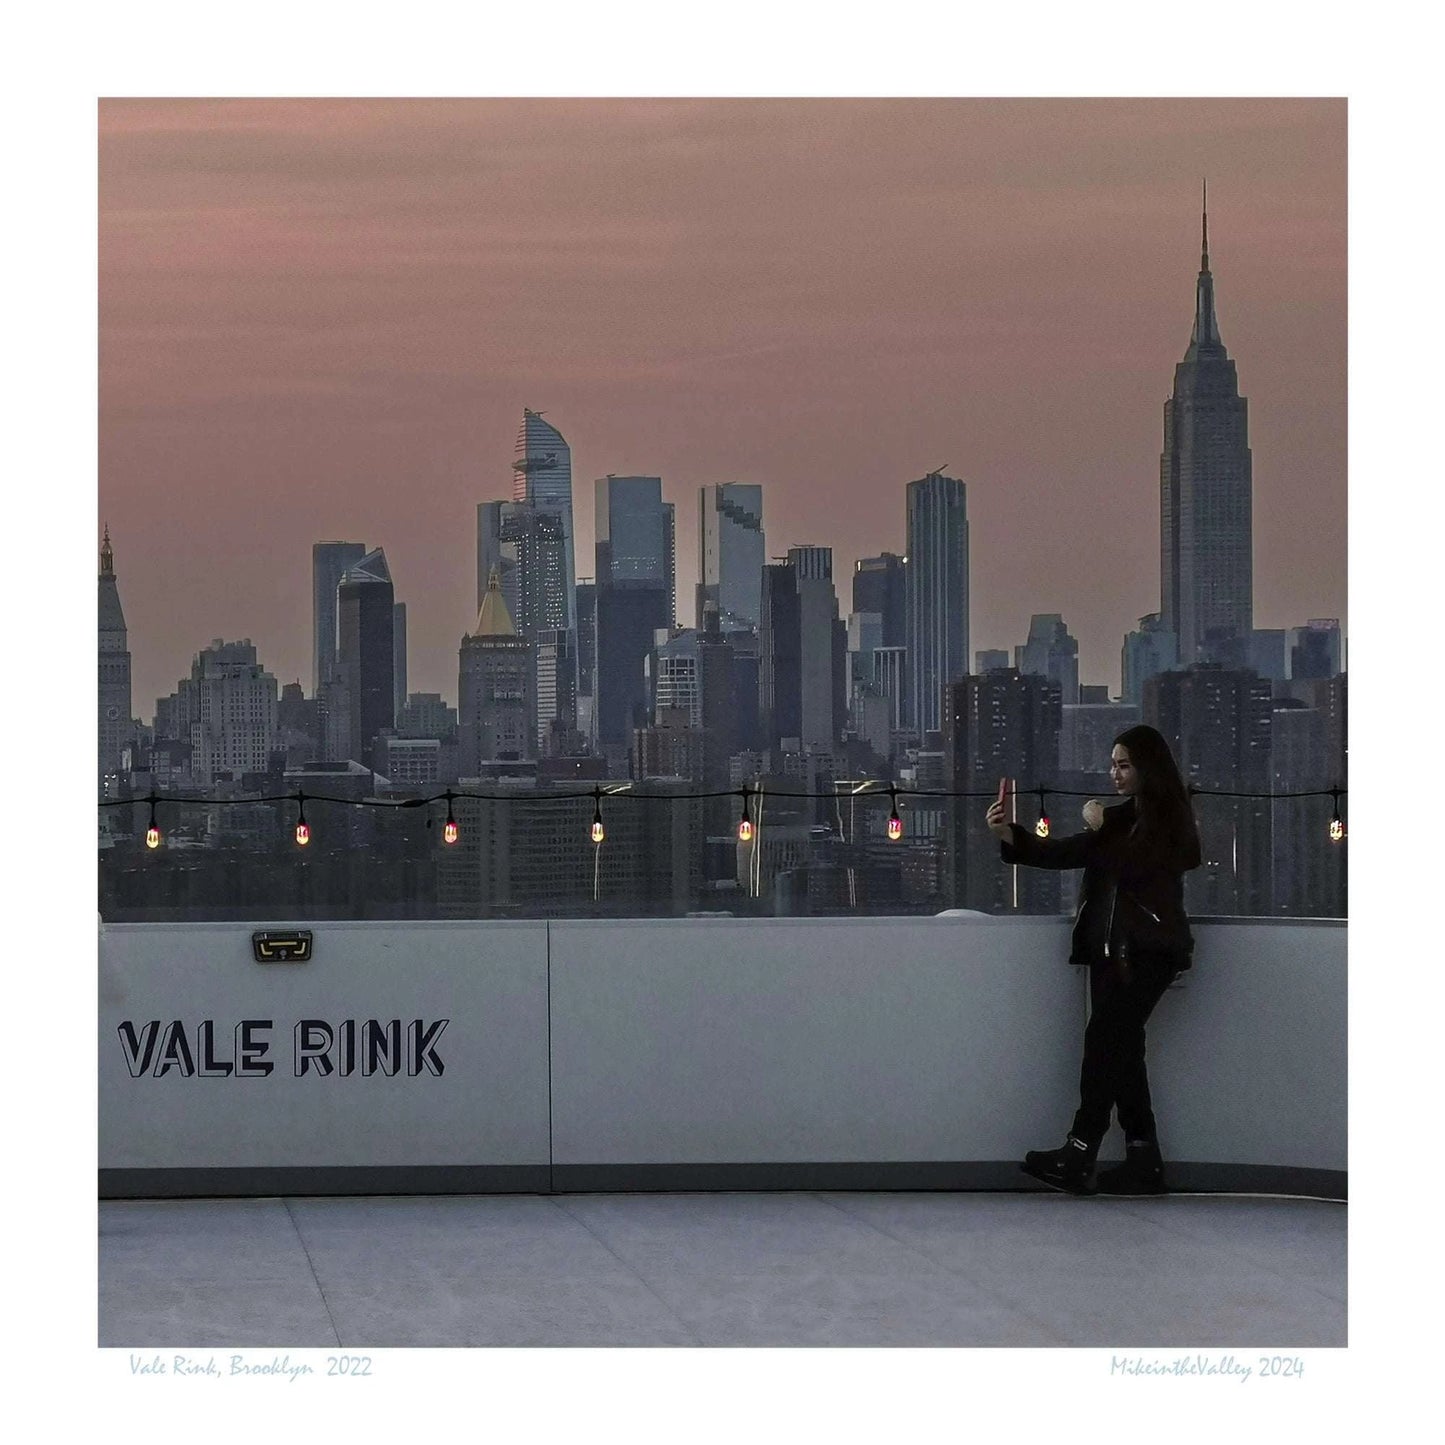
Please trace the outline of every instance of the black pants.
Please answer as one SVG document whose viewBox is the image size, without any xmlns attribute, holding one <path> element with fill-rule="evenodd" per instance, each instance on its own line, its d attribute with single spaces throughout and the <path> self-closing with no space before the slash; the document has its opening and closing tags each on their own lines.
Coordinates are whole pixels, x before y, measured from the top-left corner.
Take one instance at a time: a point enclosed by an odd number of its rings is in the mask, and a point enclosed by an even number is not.
<svg viewBox="0 0 1445 1445">
<path fill-rule="evenodd" d="M 1143 956 L 1123 967 L 1117 959 L 1099 959 L 1090 966 L 1090 1017 L 1086 1031 L 1080 1081 L 1080 1102 L 1071 1133 L 1095 1147 L 1108 1131 L 1115 1106 L 1127 1139 L 1157 1139 L 1145 1062 L 1145 1024 L 1155 1006 L 1179 971 L 1176 960 L 1168 957 Z"/>
</svg>

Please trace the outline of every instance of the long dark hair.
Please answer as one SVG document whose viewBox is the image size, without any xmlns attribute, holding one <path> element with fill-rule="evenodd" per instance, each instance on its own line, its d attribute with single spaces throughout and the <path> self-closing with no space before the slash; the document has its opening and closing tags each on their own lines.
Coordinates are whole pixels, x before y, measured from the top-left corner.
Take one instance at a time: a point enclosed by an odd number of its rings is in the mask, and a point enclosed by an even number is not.
<svg viewBox="0 0 1445 1445">
<path fill-rule="evenodd" d="M 1139 780 L 1139 790 L 1135 797 L 1137 816 L 1132 833 L 1136 841 L 1161 849 L 1180 859 L 1198 858 L 1199 848 L 1198 830 L 1189 795 L 1167 741 L 1156 729 L 1143 723 L 1126 729 L 1115 738 L 1114 744 L 1126 748 Z"/>
</svg>

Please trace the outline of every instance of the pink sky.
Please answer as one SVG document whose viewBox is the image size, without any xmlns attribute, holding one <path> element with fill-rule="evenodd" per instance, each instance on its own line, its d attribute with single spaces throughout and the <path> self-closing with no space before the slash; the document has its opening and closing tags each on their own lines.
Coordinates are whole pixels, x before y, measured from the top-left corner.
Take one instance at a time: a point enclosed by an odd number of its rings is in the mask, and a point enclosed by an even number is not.
<svg viewBox="0 0 1445 1445">
<path fill-rule="evenodd" d="M 311 680 L 310 543 L 340 537 L 384 546 L 410 623 L 410 687 L 456 697 L 457 642 L 474 619 L 474 503 L 506 494 L 522 406 L 544 410 L 572 444 L 579 569 L 591 572 L 592 479 L 608 472 L 658 474 L 678 509 L 680 621 L 691 623 L 698 486 L 721 481 L 762 482 L 769 553 L 802 541 L 832 545 L 844 613 L 854 558 L 903 546 L 904 484 L 939 465 L 969 483 L 973 649 L 1022 643 L 1031 612 L 1061 612 L 1080 641 L 1082 679 L 1118 685 L 1121 636 L 1158 605 L 1158 471 L 1163 404 L 1189 337 L 1199 245 L 1199 176 L 1209 175 L 1212 267 L 1221 329 L 1249 403 L 1255 474 L 1255 626 L 1345 616 L 1346 108 L 1343 100 L 108 101 L 100 105 L 100 513 L 111 529 L 134 662 L 134 710 L 145 719 L 210 638 L 249 636 L 280 681 Z"/>
</svg>

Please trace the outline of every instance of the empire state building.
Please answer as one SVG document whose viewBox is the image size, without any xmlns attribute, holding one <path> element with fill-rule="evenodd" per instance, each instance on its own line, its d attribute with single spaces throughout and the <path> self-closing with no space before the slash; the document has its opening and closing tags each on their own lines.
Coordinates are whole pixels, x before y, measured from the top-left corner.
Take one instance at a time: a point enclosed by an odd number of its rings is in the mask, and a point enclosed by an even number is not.
<svg viewBox="0 0 1445 1445">
<path fill-rule="evenodd" d="M 1252 630 L 1252 463 L 1248 440 L 1247 400 L 1239 395 L 1236 369 L 1219 334 L 1209 262 L 1206 194 L 1193 334 L 1183 360 L 1176 365 L 1173 394 L 1164 406 L 1164 445 L 1160 466 L 1162 626 L 1177 635 L 1181 666 L 1215 656 L 1215 647 L 1232 637 L 1246 642 Z"/>
</svg>

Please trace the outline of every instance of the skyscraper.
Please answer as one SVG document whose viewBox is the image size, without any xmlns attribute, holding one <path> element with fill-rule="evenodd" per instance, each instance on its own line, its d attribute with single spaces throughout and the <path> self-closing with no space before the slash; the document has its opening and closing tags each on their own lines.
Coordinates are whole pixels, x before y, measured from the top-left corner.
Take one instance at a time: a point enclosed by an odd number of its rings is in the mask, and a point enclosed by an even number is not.
<svg viewBox="0 0 1445 1445">
<path fill-rule="evenodd" d="M 562 601 L 565 605 L 565 621 L 546 624 L 576 630 L 575 584 L 576 580 L 571 463 L 570 448 L 558 430 L 542 419 L 544 414 L 525 409 L 516 445 L 516 457 L 512 464 L 514 475 L 513 500 L 535 503 L 539 508 L 555 512 L 562 520 L 563 546 Z"/>
<path fill-rule="evenodd" d="M 665 547 L 667 530 L 659 477 L 609 475 L 595 482 L 596 512 L 595 644 L 593 729 L 599 749 L 621 768 L 626 762 L 634 728 L 646 725 L 647 686 L 644 665 L 657 631 L 669 627 L 670 598 Z"/>
<path fill-rule="evenodd" d="M 846 713 L 846 628 L 840 617 L 832 580 L 830 547 L 808 546 L 791 547 L 784 562 L 763 568 L 759 693 L 766 746 L 779 751 L 830 752 L 841 735 Z"/>
<path fill-rule="evenodd" d="M 906 569 L 904 557 L 884 551 L 880 556 L 857 559 L 853 579 L 852 609 L 856 613 L 876 613 L 881 617 L 883 647 L 905 646 L 906 602 Z"/>
<path fill-rule="evenodd" d="M 1139 618 L 1139 629 L 1125 635 L 1122 651 L 1122 700 L 1137 706 L 1142 706 L 1144 684 L 1150 678 L 1177 667 L 1179 660 L 1177 635 L 1165 626 L 1160 614 L 1155 613 Z"/>
<path fill-rule="evenodd" d="M 920 734 L 941 728 L 942 687 L 967 676 L 969 653 L 969 607 L 968 530 L 965 483 L 936 471 L 907 485 L 906 634 L 909 709 L 906 724 Z"/>
<path fill-rule="evenodd" d="M 405 603 L 394 603 L 393 610 L 393 720 L 399 717 L 406 703 L 407 693 L 407 611 Z"/>
<path fill-rule="evenodd" d="M 395 726 L 394 655 L 394 589 L 382 548 L 368 553 L 345 572 L 337 589 L 338 642 L 337 679 L 344 687 L 346 718 L 346 758 L 369 765 L 377 733 Z"/>
<path fill-rule="evenodd" d="M 1036 614 L 1031 617 L 1028 641 L 1015 649 L 1015 666 L 1020 673 L 1047 676 L 1060 684 L 1063 705 L 1072 706 L 1079 702 L 1078 659 L 1078 645 L 1059 614 Z"/>
<path fill-rule="evenodd" d="M 535 665 L 533 643 L 518 634 L 501 593 L 499 576 L 493 575 L 473 632 L 463 636 L 459 651 L 459 763 L 462 777 L 477 777 L 481 762 L 537 757 L 534 694 Z"/>
<path fill-rule="evenodd" d="M 500 589 L 517 632 L 535 642 L 541 633 L 567 629 L 566 542 L 562 515 L 543 503 L 490 501 L 478 504 L 478 609 L 483 602 L 493 571 L 498 574 Z"/>
<path fill-rule="evenodd" d="M 100 556 L 98 599 L 98 624 L 99 728 L 98 773 L 102 788 L 107 775 L 119 774 L 121 749 L 131 737 L 132 711 L 131 684 L 131 656 L 128 650 L 127 628 L 119 597 L 108 527 L 105 531 Z"/>
<path fill-rule="evenodd" d="M 367 550 L 364 542 L 324 541 L 313 544 L 313 696 L 318 695 L 323 685 L 334 680 L 337 649 L 337 589 L 343 575 L 365 555 Z"/>
<path fill-rule="evenodd" d="M 716 605 L 721 632 L 757 630 L 760 618 L 762 571 L 766 559 L 761 485 L 755 484 L 727 483 L 701 487 L 699 505 L 699 586 L 696 627 L 703 630 L 703 612 L 708 601 Z"/>
<path fill-rule="evenodd" d="M 543 756 L 551 755 L 548 749 L 571 746 L 577 723 L 577 681 L 578 673 L 573 634 L 563 629 L 541 631 L 534 641 L 536 664 L 536 719 L 538 744 Z"/>
<path fill-rule="evenodd" d="M 1239 395 L 1235 363 L 1227 355 L 1216 320 L 1212 276 L 1209 268 L 1206 197 L 1193 333 L 1183 360 L 1176 365 L 1173 395 L 1164 406 L 1164 446 L 1160 462 L 1162 625 L 1178 636 L 1179 660 L 1186 666 L 1207 656 L 1209 642 L 1228 638 L 1247 639 L 1252 629 L 1252 461 L 1248 441 L 1247 401 Z"/>
<path fill-rule="evenodd" d="M 667 589 L 671 577 L 667 553 L 668 525 L 660 477 L 608 475 L 595 481 L 596 579 L 598 585 L 646 584 Z"/>
<path fill-rule="evenodd" d="M 668 627 L 677 625 L 676 569 L 676 508 L 674 502 L 663 502 L 662 507 L 664 530 L 663 547 L 666 587 L 668 595 Z"/>
</svg>

